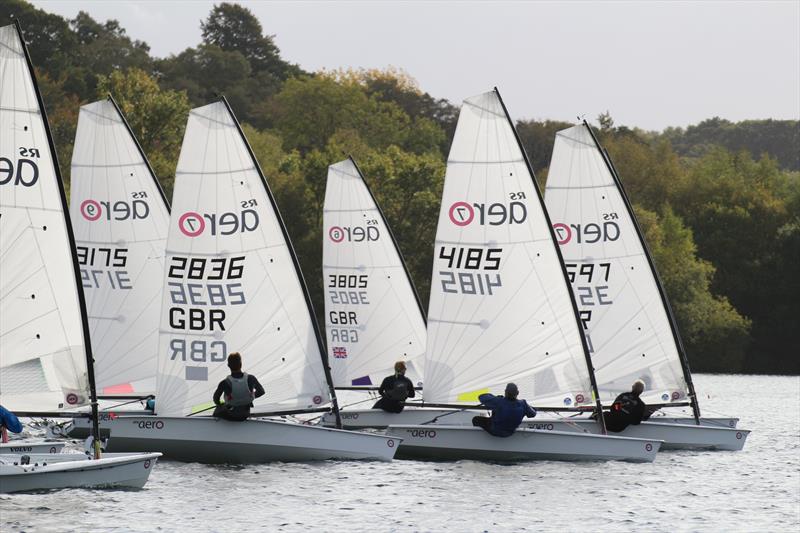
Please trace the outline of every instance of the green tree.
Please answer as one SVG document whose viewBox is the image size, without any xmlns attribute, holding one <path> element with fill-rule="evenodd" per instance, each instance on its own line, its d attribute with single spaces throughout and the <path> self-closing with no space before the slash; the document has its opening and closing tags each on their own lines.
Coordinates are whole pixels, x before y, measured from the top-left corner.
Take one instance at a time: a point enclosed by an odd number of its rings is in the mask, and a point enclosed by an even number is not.
<svg viewBox="0 0 800 533">
<path fill-rule="evenodd" d="M 261 24 L 249 9 L 240 5 L 223 2 L 219 5 L 215 5 L 205 21 L 201 23 L 203 41 L 206 45 L 215 46 L 225 51 L 240 53 L 248 62 L 254 72 L 268 71 L 281 79 L 285 79 L 291 75 L 297 75 L 301 73 L 299 68 L 284 61 L 280 56 L 280 51 L 273 41 L 273 37 L 264 35 Z"/>
<path fill-rule="evenodd" d="M 710 288 L 716 269 L 708 262 L 697 258 L 692 233 L 669 207 L 665 207 L 661 216 L 638 206 L 636 213 L 676 318 L 679 330 L 693 370 L 713 372 L 735 372 L 741 369 L 745 357 L 750 321 L 741 316 L 725 298 L 713 295 Z"/>
</svg>

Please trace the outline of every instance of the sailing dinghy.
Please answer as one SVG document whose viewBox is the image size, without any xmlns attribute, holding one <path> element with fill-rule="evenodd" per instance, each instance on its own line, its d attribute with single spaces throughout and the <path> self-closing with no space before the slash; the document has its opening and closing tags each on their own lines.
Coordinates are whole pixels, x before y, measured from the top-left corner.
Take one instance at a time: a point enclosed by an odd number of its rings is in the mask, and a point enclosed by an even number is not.
<svg viewBox="0 0 800 533">
<path fill-rule="evenodd" d="M 135 398 L 143 399 L 155 393 L 160 314 L 166 241 L 169 222 L 169 205 L 149 162 L 115 101 L 110 97 L 81 107 L 72 158 L 70 213 L 75 234 L 83 288 L 86 297 L 98 392 L 106 409 L 113 408 L 115 412 L 146 414 Z M 88 418 L 75 418 L 66 429 L 71 438 L 85 438 L 90 430 Z M 109 413 L 102 413 L 100 420 L 101 431 L 106 433 Z"/>
<path fill-rule="evenodd" d="M 339 411 L 323 344 L 300 268 L 274 199 L 249 145 L 225 98 L 217 102 L 191 110 L 177 168 L 172 212 L 168 234 L 161 320 L 155 416 L 131 416 L 120 414 L 107 422 L 110 429 L 109 452 L 134 449 L 161 450 L 171 459 L 212 463 L 242 463 L 336 459 L 392 459 L 400 440 L 395 438 L 277 420 L 249 419 L 240 423 L 209 417 L 216 385 L 230 373 L 225 363 L 229 352 L 242 352 L 245 370 L 259 378 L 267 394 L 255 400 L 254 415 L 271 416 Z"/>
<path fill-rule="evenodd" d="M 474 405 L 482 393 L 501 390 L 513 380 L 532 405 L 592 407 L 594 383 L 575 306 L 538 187 L 507 111 L 496 89 L 465 100 L 460 113 L 448 160 L 435 244 L 425 366 L 425 401 L 448 407 Z M 653 461 L 661 443 L 654 439 L 634 439 L 582 433 L 520 429 L 508 438 L 493 437 L 478 427 L 449 425 L 442 417 L 437 425 L 390 425 L 386 434 L 404 438 L 398 454 L 405 457 L 448 459 L 528 460 L 532 459 Z"/>
<path fill-rule="evenodd" d="M 642 379 L 646 386 L 642 399 L 649 405 L 692 406 L 694 419 L 656 418 L 627 428 L 618 435 L 664 440 L 663 448 L 741 450 L 750 431 L 735 428 L 736 419 L 702 419 L 686 356 L 669 303 L 627 196 L 607 153 L 602 150 L 589 125 L 585 122 L 557 133 L 546 188 L 546 202 L 573 287 L 590 351 L 602 402 L 609 406 L 620 393 L 629 391 L 635 379 Z M 593 421 L 572 418 L 568 423 L 555 421 L 547 426 L 563 430 L 598 431 Z"/>
<path fill-rule="evenodd" d="M 328 353 L 333 381 L 338 390 L 376 390 L 383 378 L 394 373 L 393 364 L 401 359 L 409 365 L 407 375 L 418 387 L 422 386 L 426 331 L 424 311 L 396 241 L 385 217 L 355 161 L 350 158 L 330 166 L 327 178 L 323 220 L 323 278 L 326 307 L 325 312 Z M 420 424 L 453 410 L 409 407 L 400 413 L 389 413 L 380 409 L 362 408 L 341 410 L 342 426 L 349 429 L 370 428 L 385 428 L 392 424 Z M 335 426 L 335 418 L 331 412 L 322 417 L 322 425 Z M 458 415 L 468 423 L 476 413 L 464 413 Z"/>
<path fill-rule="evenodd" d="M 64 191 L 44 108 L 19 23 L 0 28 L 0 404 L 21 416 L 65 416 L 64 410 L 91 404 L 94 435 L 98 435 L 96 398 L 91 349 L 78 264 Z M 51 443 L 27 443 L 23 441 L 7 447 L 24 446 L 31 450 L 10 450 L 0 456 L 0 492 L 70 487 L 105 486 L 143 487 L 160 453 L 130 454 L 114 458 L 100 458 L 97 440 L 94 459 L 81 454 L 35 453 L 45 447 L 48 453 L 59 446 Z"/>
</svg>

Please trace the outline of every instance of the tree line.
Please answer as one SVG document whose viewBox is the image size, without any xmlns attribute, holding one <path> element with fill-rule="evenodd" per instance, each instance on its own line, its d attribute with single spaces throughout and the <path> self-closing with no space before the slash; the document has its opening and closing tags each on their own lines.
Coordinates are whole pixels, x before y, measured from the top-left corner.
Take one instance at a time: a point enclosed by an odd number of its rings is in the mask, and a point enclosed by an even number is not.
<svg viewBox="0 0 800 533">
<path fill-rule="evenodd" d="M 188 111 L 224 93 L 238 117 L 275 194 L 297 252 L 320 320 L 324 309 L 321 268 L 321 218 L 327 166 L 352 154 L 362 168 L 399 242 L 423 302 L 427 302 L 432 264 L 432 250 L 447 155 L 460 108 L 426 93 L 402 70 L 329 70 L 311 73 L 283 59 L 275 41 L 246 7 L 225 3 L 215 5 L 202 25 L 202 42 L 168 58 L 152 57 L 147 43 L 131 38 L 116 20 L 97 21 L 83 11 L 72 20 L 45 12 L 21 0 L 0 0 L 0 25 L 19 18 L 37 73 L 66 182 L 80 105 L 112 94 L 122 108 L 169 197 Z M 794 331 L 800 315 L 800 283 L 797 272 L 800 261 L 800 121 L 756 120 L 735 123 L 715 117 L 690 127 L 653 132 L 616 125 L 609 113 L 598 115 L 595 130 L 612 158 L 634 206 L 674 310 L 693 371 L 800 374 L 800 344 Z M 544 188 L 555 132 L 574 124 L 555 120 L 518 120 L 517 128 L 540 184 Z"/>
</svg>

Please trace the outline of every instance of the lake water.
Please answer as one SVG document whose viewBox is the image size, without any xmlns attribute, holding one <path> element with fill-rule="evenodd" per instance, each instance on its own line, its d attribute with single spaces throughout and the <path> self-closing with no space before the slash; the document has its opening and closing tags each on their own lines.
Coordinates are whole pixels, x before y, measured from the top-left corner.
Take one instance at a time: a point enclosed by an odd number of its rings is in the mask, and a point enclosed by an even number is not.
<svg viewBox="0 0 800 533">
<path fill-rule="evenodd" d="M 800 377 L 695 375 L 704 415 L 726 414 L 740 417 L 739 427 L 753 430 L 742 452 L 661 452 L 653 464 L 532 462 L 506 465 L 467 461 L 440 463 L 397 460 L 391 463 L 367 462 L 329 462 L 310 464 L 272 464 L 228 467 L 160 461 L 144 490 L 71 490 L 0 496 L 0 531 L 25 531 L 359 531 L 629 531 L 800 531 Z"/>
</svg>

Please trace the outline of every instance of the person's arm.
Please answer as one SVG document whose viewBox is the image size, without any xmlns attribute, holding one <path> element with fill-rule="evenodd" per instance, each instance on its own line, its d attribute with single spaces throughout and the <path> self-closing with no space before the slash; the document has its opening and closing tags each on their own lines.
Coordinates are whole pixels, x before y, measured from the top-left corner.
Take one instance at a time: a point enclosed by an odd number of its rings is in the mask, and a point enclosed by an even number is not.
<svg viewBox="0 0 800 533">
<path fill-rule="evenodd" d="M 525 401 L 523 400 L 525 408 L 525 416 L 529 418 L 533 418 L 537 415 L 537 411 L 533 408 Z"/>
<path fill-rule="evenodd" d="M 381 397 L 385 397 L 386 395 L 387 390 L 389 387 L 389 382 L 392 378 L 392 376 L 389 376 L 385 378 L 384 379 L 379 387 L 378 392 Z"/>
<path fill-rule="evenodd" d="M 410 398 L 414 398 L 415 396 L 414 384 L 412 383 L 410 379 L 406 378 L 405 378 L 408 388 L 408 397 Z"/>
<path fill-rule="evenodd" d="M 0 426 L 6 427 L 10 431 L 13 433 L 21 433 L 23 429 L 22 425 L 18 418 L 11 412 L 0 406 Z"/>
<path fill-rule="evenodd" d="M 216 406 L 222 405 L 222 402 L 220 402 L 220 399 L 224 391 L 224 385 L 226 384 L 227 380 L 222 380 L 218 385 L 218 386 L 215 392 L 214 391 L 213 400 Z"/>
<path fill-rule="evenodd" d="M 248 385 L 250 390 L 254 391 L 254 397 L 259 398 L 265 394 L 265 390 L 256 377 L 252 375 L 248 375 Z"/>
<path fill-rule="evenodd" d="M 499 397 L 489 393 L 485 393 L 480 395 L 478 399 L 479 399 L 480 403 L 484 405 L 488 409 L 493 409 L 497 406 Z"/>
</svg>

